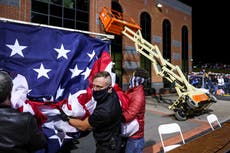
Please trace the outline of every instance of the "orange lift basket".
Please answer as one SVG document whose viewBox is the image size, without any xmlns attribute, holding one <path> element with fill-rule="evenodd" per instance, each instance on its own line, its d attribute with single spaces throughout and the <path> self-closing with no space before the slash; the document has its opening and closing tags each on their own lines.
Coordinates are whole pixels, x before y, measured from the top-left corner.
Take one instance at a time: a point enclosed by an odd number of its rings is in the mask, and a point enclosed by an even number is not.
<svg viewBox="0 0 230 153">
<path fill-rule="evenodd" d="M 140 30 L 141 28 L 134 20 L 133 18 L 125 16 L 121 13 L 114 10 L 109 9 L 105 7 L 104 7 L 100 13 L 100 15 L 99 17 L 101 21 L 104 26 L 105 31 L 109 33 L 114 33 L 112 34 L 120 35 L 124 28 L 125 25 L 134 31 Z"/>
</svg>

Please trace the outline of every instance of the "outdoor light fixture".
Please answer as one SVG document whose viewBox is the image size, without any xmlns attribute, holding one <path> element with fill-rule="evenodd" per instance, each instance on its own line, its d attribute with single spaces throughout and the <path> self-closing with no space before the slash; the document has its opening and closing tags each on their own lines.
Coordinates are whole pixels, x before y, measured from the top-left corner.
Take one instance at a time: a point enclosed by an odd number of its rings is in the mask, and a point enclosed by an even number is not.
<svg viewBox="0 0 230 153">
<path fill-rule="evenodd" d="M 162 8 L 162 4 L 161 3 L 157 3 L 156 6 L 158 8 Z"/>
<path fill-rule="evenodd" d="M 160 12 L 162 12 L 162 7 L 164 6 L 160 3 L 156 3 L 155 6 L 158 10 Z"/>
</svg>

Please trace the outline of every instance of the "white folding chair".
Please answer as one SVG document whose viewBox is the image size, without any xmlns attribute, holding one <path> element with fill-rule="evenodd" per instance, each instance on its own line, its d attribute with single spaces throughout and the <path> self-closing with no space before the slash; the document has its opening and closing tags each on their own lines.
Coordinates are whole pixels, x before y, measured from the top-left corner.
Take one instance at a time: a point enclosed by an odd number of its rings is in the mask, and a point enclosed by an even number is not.
<svg viewBox="0 0 230 153">
<path fill-rule="evenodd" d="M 214 130 L 215 125 L 219 125 L 217 126 L 221 127 L 221 125 L 216 115 L 215 114 L 211 114 L 207 116 L 207 121 L 208 119 L 209 125 L 210 125 L 212 130 Z"/>
<path fill-rule="evenodd" d="M 179 124 L 175 123 L 168 123 L 170 124 L 165 124 L 159 125 L 158 130 L 160 137 L 160 138 L 164 152 L 167 152 L 173 149 L 182 145 L 182 143 L 185 144 L 184 138 L 182 134 L 181 128 L 180 128 Z M 165 136 L 162 136 L 168 134 L 169 135 L 171 134 L 172 136 L 173 132 L 175 135 L 176 133 L 180 134 L 180 135 L 182 142 L 181 144 L 181 142 L 177 142 L 173 144 L 170 144 L 166 145 L 166 143 L 164 143 L 163 137 Z"/>
</svg>

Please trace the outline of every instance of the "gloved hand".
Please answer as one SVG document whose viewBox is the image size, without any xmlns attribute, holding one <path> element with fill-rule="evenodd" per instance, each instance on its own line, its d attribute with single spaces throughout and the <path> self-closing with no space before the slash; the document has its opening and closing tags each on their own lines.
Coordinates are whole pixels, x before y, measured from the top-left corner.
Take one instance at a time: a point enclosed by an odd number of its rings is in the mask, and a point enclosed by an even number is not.
<svg viewBox="0 0 230 153">
<path fill-rule="evenodd" d="M 65 113 L 61 108 L 60 111 L 61 114 L 59 115 L 62 120 L 65 121 L 69 121 L 69 116 L 66 114 Z"/>
</svg>

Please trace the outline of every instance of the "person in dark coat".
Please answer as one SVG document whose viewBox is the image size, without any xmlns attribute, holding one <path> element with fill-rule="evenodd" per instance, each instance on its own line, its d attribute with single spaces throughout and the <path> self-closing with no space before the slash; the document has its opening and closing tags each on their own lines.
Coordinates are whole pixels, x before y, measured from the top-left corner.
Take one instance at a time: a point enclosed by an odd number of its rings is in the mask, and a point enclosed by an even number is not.
<svg viewBox="0 0 230 153">
<path fill-rule="evenodd" d="M 38 126 L 37 121 L 31 113 L 27 112 L 21 112 L 18 110 L 12 108 L 10 98 L 11 100 L 11 94 L 13 85 L 12 80 L 10 76 L 7 72 L 1 71 L 0 72 L 0 153 L 32 153 L 46 146 L 47 139 L 44 134 Z"/>
</svg>

